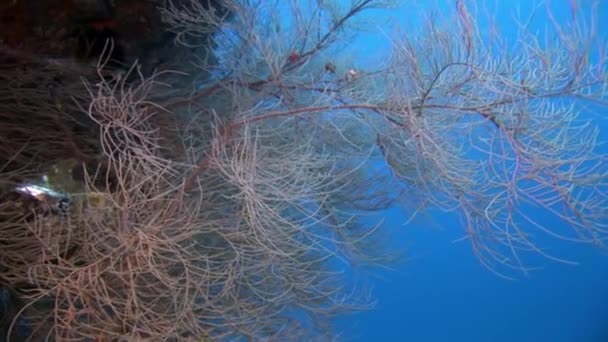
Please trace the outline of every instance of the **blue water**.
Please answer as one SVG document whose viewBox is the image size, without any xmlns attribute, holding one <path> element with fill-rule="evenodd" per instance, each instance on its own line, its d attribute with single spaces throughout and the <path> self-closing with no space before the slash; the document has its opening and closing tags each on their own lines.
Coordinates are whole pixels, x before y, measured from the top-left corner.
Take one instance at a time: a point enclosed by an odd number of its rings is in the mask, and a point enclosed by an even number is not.
<svg viewBox="0 0 608 342">
<path fill-rule="evenodd" d="M 572 245 L 560 251 L 562 256 L 567 256 L 581 262 L 576 267 L 546 262 L 545 267 L 515 281 L 499 278 L 482 267 L 465 242 L 453 243 L 452 240 L 458 233 L 421 227 L 403 227 L 395 244 L 400 244 L 406 249 L 407 259 L 396 270 L 373 274 L 382 278 L 374 277 L 374 294 L 379 303 L 374 310 L 353 315 L 340 321 L 340 328 L 346 331 L 352 341 L 591 341 L 608 341 L 608 256 L 590 248 Z M 398 226 L 401 222 L 399 212 L 386 212 L 387 224 Z"/>
<path fill-rule="evenodd" d="M 553 242 L 546 246 L 562 257 L 577 261 L 576 267 L 543 260 L 534 260 L 542 268 L 513 280 L 506 280 L 498 277 L 482 267 L 466 241 L 454 243 L 461 235 L 458 224 L 446 215 L 435 215 L 436 226 L 445 227 L 439 230 L 421 222 L 402 227 L 403 213 L 395 209 L 379 214 L 387 219 L 386 225 L 396 232 L 395 245 L 405 250 L 407 258 L 392 271 L 374 272 L 374 276 L 359 276 L 356 280 L 374 281 L 373 293 L 378 302 L 374 310 L 339 319 L 339 328 L 344 331 L 344 338 L 353 341 L 580 341 L 598 342 L 608 341 L 608 253 L 590 247 Z M 531 10 L 533 0 L 498 1 L 498 22 L 506 40 L 515 39 L 515 28 L 508 14 L 520 5 L 522 14 Z M 360 38 L 352 49 L 363 51 L 381 51 L 385 43 L 371 35 Z M 558 20 L 566 20 L 571 16 L 569 0 L 553 0 L 550 5 Z M 600 19 L 598 34 L 606 39 L 608 35 L 608 1 L 601 1 L 597 14 Z M 377 15 L 397 16 L 404 25 L 416 25 L 416 17 L 409 12 L 396 10 L 388 14 Z M 546 16 L 538 15 L 530 28 L 540 29 L 549 23 Z M 608 134 L 608 125 L 602 124 L 604 141 Z M 589 1 L 577 1 L 581 7 L 589 6 Z M 440 2 L 447 7 L 453 6 L 455 1 Z M 366 61 L 375 59 L 373 55 L 366 55 Z M 547 219 L 532 212 L 540 221 Z"/>
<path fill-rule="evenodd" d="M 385 219 L 384 228 L 393 236 L 387 250 L 398 250 L 404 252 L 404 259 L 395 265 L 393 270 L 374 270 L 370 272 L 353 272 L 350 280 L 371 286 L 373 296 L 378 302 L 373 310 L 342 317 L 337 320 L 337 328 L 342 331 L 339 341 L 410 341 L 414 342 L 455 341 L 489 341 L 608 342 L 608 253 L 591 247 L 550 241 L 544 246 L 561 257 L 578 262 L 576 266 L 561 264 L 541 259 L 529 260 L 540 268 L 527 274 L 516 274 L 514 281 L 499 277 L 483 267 L 466 241 L 454 242 L 463 236 L 462 228 L 452 215 L 432 213 L 432 221 L 418 220 L 403 226 L 407 213 L 397 207 L 375 215 Z M 363 69 L 382 63 L 388 50 L 388 40 L 393 28 L 384 26 L 385 37 L 372 29 L 362 34 L 342 53 L 351 55 L 353 66 Z M 520 6 L 522 14 L 531 11 L 533 0 L 495 0 L 499 4 L 491 12 L 497 15 L 497 23 L 506 41 L 515 40 L 515 27 L 508 14 Z M 407 29 L 420 26 L 420 16 L 401 7 L 388 11 L 381 10 L 370 12 L 379 22 L 394 20 Z M 570 17 L 570 0 L 552 0 L 552 8 L 559 20 Z M 608 0 L 602 0 L 597 15 L 608 20 Z M 539 14 L 530 29 L 541 28 L 548 24 L 547 18 Z M 600 21 L 599 34 L 608 39 L 608 22 Z M 419 12 L 436 5 L 434 1 L 420 0 Z M 440 1 L 446 11 L 453 10 L 455 0 Z M 608 136 L 608 124 L 602 124 L 604 141 Z M 530 215 L 542 220 L 547 219 L 531 211 Z M 583 6 L 590 1 L 577 1 Z"/>
</svg>

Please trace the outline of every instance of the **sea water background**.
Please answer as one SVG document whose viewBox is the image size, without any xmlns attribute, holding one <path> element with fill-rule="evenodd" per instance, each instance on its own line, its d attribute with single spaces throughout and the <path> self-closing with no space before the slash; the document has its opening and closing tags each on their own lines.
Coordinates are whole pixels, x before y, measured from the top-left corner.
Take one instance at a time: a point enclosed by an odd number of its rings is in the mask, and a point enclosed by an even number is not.
<svg viewBox="0 0 608 342">
<path fill-rule="evenodd" d="M 554 242 L 550 247 L 560 256 L 579 261 L 579 266 L 570 266 L 544 261 L 543 269 L 514 281 L 508 281 L 498 277 L 482 267 L 466 242 L 452 243 L 463 235 L 461 228 L 450 216 L 433 213 L 434 226 L 421 223 L 403 226 L 407 214 L 395 208 L 377 214 L 385 219 L 385 228 L 394 232 L 391 248 L 405 251 L 406 259 L 395 270 L 374 270 L 373 274 L 362 275 L 353 271 L 353 280 L 361 280 L 373 286 L 373 293 L 378 302 L 374 310 L 340 318 L 336 321 L 342 333 L 338 340 L 357 341 L 494 341 L 608 342 L 608 254 L 588 247 Z M 370 30 L 370 34 L 361 34 L 351 46 L 350 52 L 361 69 L 380 62 L 389 50 L 387 40 Z M 456 0 L 419 0 L 417 14 L 405 6 L 386 11 L 369 12 L 375 16 L 381 16 L 380 21 L 395 19 L 407 29 L 420 25 L 420 13 L 440 5 L 453 10 Z M 505 38 L 514 38 L 516 32 L 510 15 L 519 7 L 522 14 L 531 11 L 533 0 L 496 0 L 496 4 L 483 0 L 477 0 L 494 8 L 496 22 Z M 608 0 L 599 0 L 600 4 L 595 14 L 600 18 L 598 33 L 608 40 Z M 569 18 L 571 0 L 553 0 L 550 6 L 558 18 Z M 548 23 L 541 10 L 534 23 L 539 29 Z M 608 123 L 601 122 L 604 141 L 608 139 Z M 592 1 L 577 1 L 582 8 Z M 389 37 L 392 28 L 384 26 L 385 31 Z"/>
<path fill-rule="evenodd" d="M 405 250 L 406 260 L 393 271 L 373 272 L 373 294 L 379 302 L 374 310 L 346 317 L 337 321 L 344 335 L 340 339 L 355 341 L 539 341 L 608 342 L 608 253 L 595 250 L 589 246 L 581 246 L 550 241 L 544 245 L 559 255 L 580 262 L 577 266 L 559 265 L 546 260 L 534 260 L 542 269 L 512 281 L 501 279 L 483 268 L 473 254 L 467 242 L 452 243 L 463 234 L 460 226 L 451 217 L 437 213 L 433 218 L 441 229 L 419 224 L 402 226 L 405 214 L 398 209 L 391 209 L 378 215 L 385 218 L 387 227 L 395 232 L 394 247 Z M 516 29 L 511 16 L 518 8 L 522 15 L 526 15 L 538 1 L 526 0 L 486 1 L 478 0 L 476 4 L 485 4 L 494 9 L 496 23 L 506 39 L 515 39 Z M 380 52 L 368 58 L 370 63 L 388 49 L 385 41 L 372 34 L 363 34 L 352 48 L 363 56 L 371 51 Z M 572 3 L 577 3 L 588 15 L 591 1 L 552 0 L 549 5 L 558 20 L 570 20 Z M 374 13 L 396 18 L 405 27 L 416 27 L 419 16 L 403 7 L 384 13 Z M 608 36 L 608 1 L 600 0 L 596 14 L 599 19 L 598 34 L 605 40 Z M 550 24 L 543 6 L 533 21 L 532 30 L 541 29 Z M 440 5 L 453 10 L 456 1 L 419 1 L 421 8 Z M 608 125 L 604 122 L 598 122 L 602 127 L 602 141 L 608 140 Z M 543 217 L 536 218 L 550 224 L 561 225 L 558 221 Z M 481 21 L 481 30 L 489 29 L 488 21 Z"/>
</svg>

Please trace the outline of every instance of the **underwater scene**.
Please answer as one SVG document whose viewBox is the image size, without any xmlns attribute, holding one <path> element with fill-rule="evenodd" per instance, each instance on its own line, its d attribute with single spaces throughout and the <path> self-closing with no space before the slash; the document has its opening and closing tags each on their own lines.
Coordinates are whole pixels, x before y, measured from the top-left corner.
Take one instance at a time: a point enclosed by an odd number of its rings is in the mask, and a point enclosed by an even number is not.
<svg viewBox="0 0 608 342">
<path fill-rule="evenodd" d="M 608 342 L 608 21 L 608 1 L 597 0 L 41 0 L 3 0 L 0 5 L 0 341 L 377 341 Z"/>
</svg>

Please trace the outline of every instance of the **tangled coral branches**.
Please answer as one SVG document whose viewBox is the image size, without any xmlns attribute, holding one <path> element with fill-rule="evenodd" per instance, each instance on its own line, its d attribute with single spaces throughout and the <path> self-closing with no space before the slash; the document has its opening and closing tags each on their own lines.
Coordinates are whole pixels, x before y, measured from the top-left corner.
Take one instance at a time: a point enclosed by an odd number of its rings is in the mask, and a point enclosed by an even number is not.
<svg viewBox="0 0 608 342">
<path fill-rule="evenodd" d="M 21 296 L 26 304 L 21 312 L 30 324 L 32 334 L 49 336 L 57 340 L 73 339 L 84 340 L 102 336 L 104 340 L 122 336 L 159 339 L 176 338 L 187 332 L 201 336 L 206 335 L 195 316 L 201 282 L 210 280 L 207 270 L 196 265 L 203 259 L 193 240 L 199 233 L 196 205 L 175 206 L 172 186 L 176 171 L 169 160 L 161 158 L 159 143 L 149 125 L 150 104 L 144 101 L 151 84 L 152 80 L 129 87 L 122 81 L 102 81 L 92 93 L 88 114 L 99 125 L 107 173 L 88 176 L 88 187 L 84 194 L 73 194 L 75 204 L 68 216 L 38 216 L 31 220 L 13 220 L 12 225 L 1 230 L 15 233 L 12 240 L 5 240 L 6 248 L 23 254 L 7 272 L 14 282 L 27 282 L 29 290 Z M 96 189 L 92 185 L 100 183 L 98 177 L 103 179 L 104 188 Z"/>
<path fill-rule="evenodd" d="M 334 253 L 329 244 L 349 244 L 348 239 L 329 241 L 314 229 L 318 209 L 307 206 L 314 194 L 321 203 L 338 175 L 319 171 L 331 168 L 331 161 L 313 154 L 312 148 L 291 143 L 272 146 L 258 142 L 273 136 L 262 127 L 242 126 L 226 141 L 218 131 L 207 143 L 210 168 L 197 175 L 196 186 L 183 194 L 183 181 L 196 167 L 184 165 L 182 156 L 167 157 L 166 145 L 152 119 L 167 112 L 153 101 L 157 79 L 139 77 L 135 67 L 130 74 L 112 79 L 100 74 L 100 82 L 86 84 L 91 99 L 81 106 L 98 126 L 104 168 L 85 174 L 86 184 L 82 193 L 74 194 L 71 212 L 66 216 L 40 215 L 28 220 L 16 217 L 1 230 L 14 236 L 6 241 L 6 248 L 23 254 L 3 255 L 10 265 L 8 275 L 13 283 L 28 283 L 28 290 L 21 293 L 24 304 L 16 318 L 26 319 L 35 338 L 48 337 L 57 340 L 130 339 L 171 340 L 298 336 L 306 331 L 297 315 L 306 315 L 315 330 L 327 331 L 326 318 L 355 307 L 337 281 L 341 274 L 329 271 L 328 261 Z"/>
<path fill-rule="evenodd" d="M 243 101 L 234 108 L 216 107 L 224 123 L 244 117 L 227 135 L 218 128 L 225 126 L 197 111 L 201 118 L 188 118 L 191 131 L 208 133 L 169 139 L 160 123 L 174 114 L 167 112 L 158 100 L 159 74 L 144 78 L 136 66 L 124 74 L 107 74 L 101 61 L 96 81 L 85 80 L 72 100 L 77 103 L 70 111 L 80 109 L 95 130 L 95 156 L 84 153 L 89 167 L 84 168 L 84 183 L 71 193 L 72 207 L 64 216 L 12 207 L 9 202 L 1 202 L 0 253 L 2 271 L 10 285 L 15 285 L 23 302 L 8 333 L 15 333 L 20 319 L 28 323 L 27 332 L 33 340 L 133 340 L 240 339 L 281 339 L 330 333 L 329 318 L 336 314 L 369 305 L 364 295 L 353 300 L 340 282 L 342 274 L 329 267 L 333 259 L 360 239 L 342 213 L 334 212 L 328 195 L 346 181 L 334 165 L 333 156 L 315 151 L 319 146 L 282 138 L 293 133 L 293 118 L 287 117 L 281 126 L 247 123 Z M 36 140 L 35 152 L 44 152 L 45 139 L 51 153 L 43 154 L 53 166 L 71 146 L 76 151 L 82 146 L 58 129 L 50 129 L 44 139 Z M 46 110 L 58 112 L 66 110 L 67 102 L 45 101 Z M 10 152 L 19 156 L 20 166 L 32 160 L 15 148 Z M 189 159 L 206 161 L 204 170 L 183 161 Z M 171 141 L 178 141 L 181 146 L 167 145 Z M 31 89 L 14 87 L 17 92 Z M 44 93 L 36 87 L 36 95 Z M 16 130 L 25 126 L 14 124 Z"/>
</svg>

